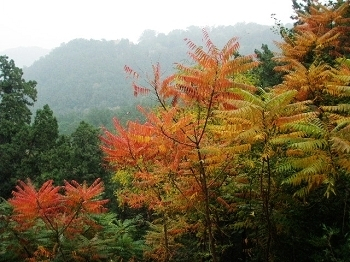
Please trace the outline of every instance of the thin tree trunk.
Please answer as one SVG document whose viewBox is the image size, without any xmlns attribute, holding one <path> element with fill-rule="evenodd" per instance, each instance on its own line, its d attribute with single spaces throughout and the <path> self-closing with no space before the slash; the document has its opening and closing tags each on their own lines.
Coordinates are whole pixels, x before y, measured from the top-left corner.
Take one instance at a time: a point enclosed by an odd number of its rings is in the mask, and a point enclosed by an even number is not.
<svg viewBox="0 0 350 262">
<path fill-rule="evenodd" d="M 202 187 L 203 195 L 204 193 L 205 211 L 205 218 L 208 230 L 209 249 L 212 257 L 213 262 L 218 262 L 218 259 L 216 253 L 215 240 L 213 236 L 212 223 L 212 221 L 210 217 L 210 200 L 208 187 L 207 182 L 207 178 L 204 166 L 204 162 L 202 158 L 201 154 L 198 148 L 198 157 L 199 161 Z"/>
<path fill-rule="evenodd" d="M 203 180 L 204 186 L 203 184 L 204 189 L 205 199 L 205 217 L 207 225 L 208 230 L 209 246 L 210 252 L 212 256 L 213 260 L 213 262 L 217 262 L 218 260 L 216 256 L 215 240 L 214 239 L 212 229 L 212 222 L 210 216 L 210 210 L 209 195 L 207 187 L 206 189 L 207 184 L 206 183 L 206 178 L 204 174 Z"/>
</svg>

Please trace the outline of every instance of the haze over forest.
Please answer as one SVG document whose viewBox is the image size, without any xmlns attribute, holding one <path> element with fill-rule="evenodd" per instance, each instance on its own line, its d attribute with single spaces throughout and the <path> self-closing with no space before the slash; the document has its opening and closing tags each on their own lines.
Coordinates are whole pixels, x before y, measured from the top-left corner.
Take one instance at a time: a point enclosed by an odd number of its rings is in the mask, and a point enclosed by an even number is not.
<svg viewBox="0 0 350 262">
<path fill-rule="evenodd" d="M 136 44 L 127 39 L 122 39 L 113 41 L 88 39 L 75 39 L 52 50 L 42 49 L 37 47 L 12 49 L 4 52 L 9 58 L 14 60 L 17 66 L 23 67 L 25 79 L 37 81 L 38 98 L 33 110 L 40 108 L 47 103 L 59 120 L 60 131 L 64 133 L 70 133 L 77 127 L 80 121 L 84 120 L 96 126 L 110 126 L 112 116 L 116 116 L 123 121 L 131 117 L 136 119 L 139 115 L 135 109 L 136 104 L 143 103 L 150 103 L 143 98 L 135 98 L 132 91 L 131 82 L 127 80 L 124 70 L 125 64 L 140 72 L 149 73 L 152 65 L 159 62 L 165 74 L 170 74 L 176 62 L 181 62 L 187 59 L 187 47 L 184 39 L 188 38 L 202 46 L 202 27 L 191 26 L 184 30 L 173 30 L 168 34 L 158 33 L 153 30 L 145 30 Z M 260 49 L 262 44 L 267 44 L 271 50 L 277 50 L 273 42 L 280 40 L 280 36 L 274 32 L 272 27 L 253 23 L 238 23 L 232 26 L 218 26 L 207 29 L 213 41 L 220 48 L 232 37 L 237 37 L 240 44 L 239 53 L 243 55 L 253 54 L 255 49 Z"/>
</svg>

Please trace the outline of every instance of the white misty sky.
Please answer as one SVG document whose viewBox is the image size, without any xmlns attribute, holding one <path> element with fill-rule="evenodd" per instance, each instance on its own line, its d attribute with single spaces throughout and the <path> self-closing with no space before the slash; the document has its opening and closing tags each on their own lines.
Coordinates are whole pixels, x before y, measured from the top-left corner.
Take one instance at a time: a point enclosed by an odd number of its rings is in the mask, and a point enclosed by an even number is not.
<svg viewBox="0 0 350 262">
<path fill-rule="evenodd" d="M 289 18 L 292 13 L 292 0 L 158 0 L 113 0 L 29 0 L 3 0 L 1 4 L 0 31 L 1 37 L 0 50 L 24 46 L 37 46 L 51 49 L 76 38 L 116 40 L 116 39 L 127 38 L 135 43 L 145 29 L 151 29 L 161 33 L 167 33 L 174 29 L 185 29 L 191 25 L 203 27 L 225 25 L 233 25 L 239 22 L 255 22 L 260 24 L 271 25 L 275 24 L 270 14 L 275 13 L 277 18 L 284 23 L 290 22 Z"/>
</svg>

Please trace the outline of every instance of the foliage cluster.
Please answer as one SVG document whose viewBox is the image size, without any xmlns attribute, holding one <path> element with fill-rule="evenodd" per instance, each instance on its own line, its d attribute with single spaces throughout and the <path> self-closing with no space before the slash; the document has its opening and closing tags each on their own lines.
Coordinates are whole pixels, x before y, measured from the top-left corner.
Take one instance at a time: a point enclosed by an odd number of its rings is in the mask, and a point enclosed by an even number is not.
<svg viewBox="0 0 350 262">
<path fill-rule="evenodd" d="M 148 85 L 140 84 L 138 73 L 129 67 L 124 68 L 133 79 L 134 95 L 154 94 L 159 106 L 154 109 L 139 108 L 146 118 L 144 123 L 129 121 L 125 127 L 115 118 L 115 133 L 107 130 L 102 138 L 106 159 L 115 171 L 115 178 L 123 187 L 117 192 L 121 203 L 136 208 L 147 208 L 151 214 L 150 220 L 151 226 L 146 235 L 146 242 L 151 249 L 145 252 L 145 258 L 158 261 L 208 260 L 214 261 L 321 261 L 320 252 L 324 261 L 345 261 L 347 257 L 349 224 L 348 198 L 350 166 L 349 105 L 350 87 L 348 51 L 349 19 L 349 3 L 340 1 L 335 4 L 324 5 L 316 1 L 310 1 L 305 11 L 296 13 L 299 20 L 288 34 L 283 34 L 284 41 L 276 43 L 282 52 L 275 58 L 276 79 L 270 82 L 273 86 L 264 83 L 257 87 L 252 73 L 259 63 L 254 56 L 237 56 L 239 45 L 236 38 L 232 38 L 221 50 L 213 44 L 207 32 L 203 31 L 204 47 L 196 45 L 193 41 L 186 39 L 192 65 L 177 63 L 177 73 L 163 78 L 159 64 L 153 66 L 153 78 L 148 78 Z"/>
<path fill-rule="evenodd" d="M 20 181 L 11 199 L 7 202 L 0 203 L 1 211 L 5 213 L 0 217 L 1 228 L 0 233 L 1 246 L 0 253 L 0 261 L 98 261 L 132 259 L 142 251 L 142 242 L 133 240 L 136 220 L 127 220 L 123 223 L 117 220 L 113 213 L 106 213 L 105 204 L 109 201 L 99 198 L 104 189 L 101 179 L 97 179 L 89 187 L 86 183 L 80 184 L 73 180 L 69 184 L 66 180 L 63 187 L 53 185 L 53 180 L 48 180 L 37 191 L 30 180 L 26 183 Z"/>
<path fill-rule="evenodd" d="M 99 146 L 99 131 L 83 121 L 71 135 L 59 135 L 57 121 L 48 105 L 37 111 L 31 122 L 31 107 L 35 101 L 37 92 L 35 88 L 36 82 L 24 80 L 22 70 L 15 66 L 15 62 L 2 55 L 0 61 L 0 164 L 0 261 L 98 261 L 114 259 L 115 261 L 136 259 L 142 255 L 143 241 L 135 239 L 140 230 L 135 227 L 142 222 L 138 217 L 122 221 L 113 213 L 106 213 L 107 200 L 100 199 L 103 190 L 102 179 L 109 182 L 109 174 L 102 164 L 102 152 Z M 105 196 L 112 198 L 111 183 L 107 183 Z M 61 187 L 53 184 L 63 180 L 73 181 Z M 108 207 L 115 211 L 116 204 L 109 200 Z M 11 190 L 19 179 L 17 188 L 12 193 L 12 198 L 5 202 L 11 195 Z M 42 184 L 39 190 L 35 190 L 37 184 Z M 22 182 L 28 177 L 28 183 Z"/>
<path fill-rule="evenodd" d="M 32 122 L 29 108 L 36 100 L 35 82 L 22 80 L 22 71 L 4 57 L 0 57 L 0 167 L 1 195 L 9 200 L 0 202 L 0 261 L 260 261 L 347 261 L 350 254 L 349 194 L 350 190 L 350 64 L 348 55 L 349 47 L 349 1 L 340 1 L 322 4 L 317 1 L 293 1 L 296 14 L 294 27 L 290 30 L 280 27 L 283 42 L 276 42 L 281 53 L 272 53 L 265 44 L 252 55 L 239 55 L 240 45 L 237 38 L 232 38 L 220 48 L 214 44 L 207 30 L 203 30 L 204 47 L 189 39 L 185 38 L 190 62 L 177 63 L 175 72 L 164 76 L 159 63 L 155 64 L 144 79 L 128 65 L 123 68 L 132 81 L 134 95 L 138 97 L 150 97 L 158 102 L 156 107 L 138 107 L 142 118 L 125 123 L 124 119 L 113 119 L 114 130 L 104 129 L 99 141 L 99 132 L 83 121 L 72 135 L 59 135 L 57 121 L 48 105 L 37 111 Z M 107 182 L 106 195 L 111 196 L 114 189 L 120 207 L 112 206 L 115 213 L 106 213 L 107 201 L 102 199 L 103 188 L 102 180 Z M 154 36 L 154 32 L 145 32 L 140 41 L 147 45 Z M 110 173 L 102 164 L 103 157 L 114 173 L 113 180 L 109 180 Z M 10 190 L 18 178 L 20 180 L 11 197 Z M 58 182 L 64 180 L 64 186 L 53 186 Z M 23 183 L 23 175 L 30 179 Z M 130 218 L 123 221 L 119 217 Z"/>
</svg>

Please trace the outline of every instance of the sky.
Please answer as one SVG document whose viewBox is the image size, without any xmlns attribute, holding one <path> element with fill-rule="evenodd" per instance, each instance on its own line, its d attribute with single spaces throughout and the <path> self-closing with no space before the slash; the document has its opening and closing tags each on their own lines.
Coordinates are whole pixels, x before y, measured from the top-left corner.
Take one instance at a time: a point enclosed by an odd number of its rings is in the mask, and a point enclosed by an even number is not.
<svg viewBox="0 0 350 262">
<path fill-rule="evenodd" d="M 110 0 L 6 0 L 1 2 L 0 31 L 0 51 L 12 48 L 35 46 L 51 49 L 77 38 L 114 40 L 126 38 L 136 43 L 143 31 L 149 29 L 166 34 L 175 29 L 185 29 L 190 26 L 209 27 L 234 25 L 241 22 L 253 22 L 265 25 L 273 25 L 275 20 L 270 17 L 272 13 L 285 24 L 291 22 L 290 17 L 292 13 L 292 0 L 171 0 L 132 0 L 126 1 Z"/>
</svg>

